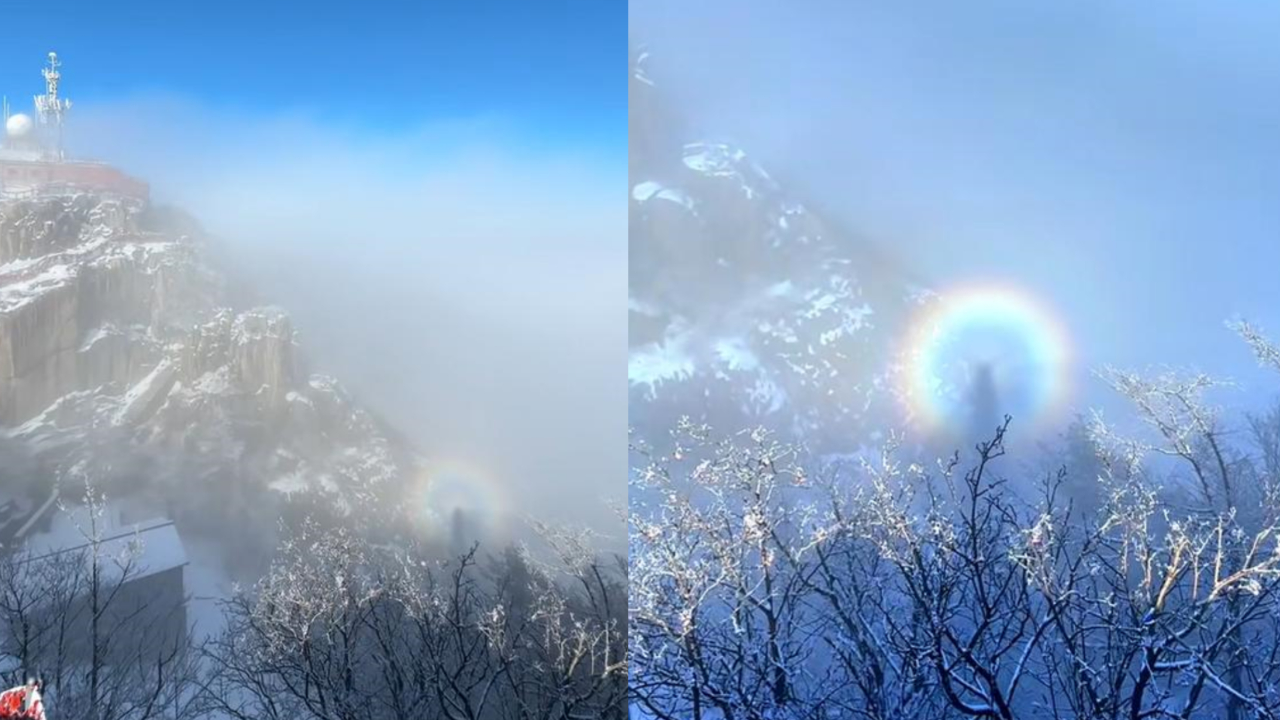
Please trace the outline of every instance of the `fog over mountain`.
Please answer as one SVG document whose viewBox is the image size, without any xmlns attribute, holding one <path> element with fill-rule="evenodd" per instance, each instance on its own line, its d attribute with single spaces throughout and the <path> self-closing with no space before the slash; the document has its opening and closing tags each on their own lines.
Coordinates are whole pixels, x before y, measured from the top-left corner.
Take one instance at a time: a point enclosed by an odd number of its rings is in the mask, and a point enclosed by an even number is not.
<svg viewBox="0 0 1280 720">
<path fill-rule="evenodd" d="M 1176 3 L 978 3 L 636 0 L 632 3 L 630 415 L 642 441 L 632 454 L 629 635 L 632 718 L 895 718 L 1278 717 L 1280 560 L 1280 384 L 1278 248 L 1279 12 L 1273 7 Z M 1239 381 L 1224 389 L 1200 372 Z"/>
<path fill-rule="evenodd" d="M 78 108 L 73 145 L 88 154 L 108 158 L 152 182 L 155 198 L 188 209 L 217 240 L 225 260 L 262 300 L 287 307 L 316 364 L 340 377 L 353 394 L 391 423 L 460 484 L 475 486 L 470 502 L 494 505 L 494 510 L 590 524 L 615 536 L 620 534 L 604 500 L 623 501 L 621 485 L 610 480 L 623 458 L 615 440 L 626 430 L 620 409 L 626 394 L 614 371 L 622 365 L 625 313 L 618 289 L 625 277 L 621 168 L 592 154 L 531 147 L 499 119 L 461 119 L 372 137 L 307 116 L 265 117 L 209 108 L 181 98 L 152 96 Z"/>
<path fill-rule="evenodd" d="M 1280 179 L 1275 158 L 1280 150 L 1280 54 L 1272 40 L 1280 26 L 1280 11 L 1259 5 L 1212 8 L 1184 3 L 1029 5 L 1008 2 L 968 3 L 710 2 L 691 5 L 659 0 L 632 3 L 632 38 L 651 50 L 651 71 L 695 135 L 732 139 L 786 187 L 836 223 L 875 244 L 936 287 L 975 282 L 1009 283 L 1025 289 L 1053 309 L 1069 330 L 1075 357 L 1076 408 L 1112 404 L 1112 395 L 1090 378 L 1089 369 L 1106 363 L 1138 368 L 1154 364 L 1190 366 L 1237 380 L 1239 387 L 1218 397 L 1231 406 L 1255 407 L 1274 396 L 1274 384 L 1222 322 L 1245 316 L 1267 329 L 1280 329 L 1280 296 L 1273 279 L 1280 220 L 1274 210 Z"/>
</svg>

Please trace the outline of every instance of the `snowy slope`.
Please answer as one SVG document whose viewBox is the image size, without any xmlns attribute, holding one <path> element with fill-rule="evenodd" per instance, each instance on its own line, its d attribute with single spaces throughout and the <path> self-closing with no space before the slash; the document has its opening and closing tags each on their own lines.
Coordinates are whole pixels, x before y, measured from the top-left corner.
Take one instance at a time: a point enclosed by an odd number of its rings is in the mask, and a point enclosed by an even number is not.
<svg viewBox="0 0 1280 720">
<path fill-rule="evenodd" d="M 659 433 L 681 415 L 712 421 L 726 431 L 758 422 L 818 447 L 840 452 L 873 438 L 873 428 L 899 418 L 902 406 L 897 394 L 898 338 L 909 316 L 930 297 L 874 252 L 837 232 L 777 183 L 741 149 L 729 143 L 686 138 L 674 114 L 662 105 L 661 83 L 644 70 L 643 53 L 633 61 L 631 88 L 631 307 L 629 375 L 632 425 L 645 434 Z"/>
</svg>

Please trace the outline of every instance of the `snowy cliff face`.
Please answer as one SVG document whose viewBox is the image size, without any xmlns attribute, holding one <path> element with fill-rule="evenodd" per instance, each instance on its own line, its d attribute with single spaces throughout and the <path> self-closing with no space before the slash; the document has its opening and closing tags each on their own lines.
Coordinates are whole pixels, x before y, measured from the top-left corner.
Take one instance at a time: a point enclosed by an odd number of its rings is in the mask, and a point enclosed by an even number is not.
<svg viewBox="0 0 1280 720">
<path fill-rule="evenodd" d="M 710 422 L 724 432 L 759 423 L 825 451 L 846 452 L 875 437 L 875 428 L 899 418 L 901 405 L 896 380 L 897 339 L 912 313 L 929 295 L 913 287 L 901 270 L 872 250 L 846 238 L 798 201 L 733 144 L 687 138 L 666 107 L 642 53 L 633 60 L 631 77 L 630 350 L 631 423 L 643 435 L 653 437 L 682 415 Z"/>
<path fill-rule="evenodd" d="M 224 277 L 213 266 L 202 238 L 128 201 L 81 195 L 0 202 L 0 483 L 45 483 L 70 471 L 89 472 L 118 493 L 141 487 L 166 497 L 177 510 L 215 516 L 255 508 L 269 518 L 276 511 L 260 499 L 302 494 L 345 513 L 409 471 L 412 461 L 368 413 L 354 404 L 333 379 L 306 372 L 289 316 L 277 308 L 238 305 Z"/>
</svg>

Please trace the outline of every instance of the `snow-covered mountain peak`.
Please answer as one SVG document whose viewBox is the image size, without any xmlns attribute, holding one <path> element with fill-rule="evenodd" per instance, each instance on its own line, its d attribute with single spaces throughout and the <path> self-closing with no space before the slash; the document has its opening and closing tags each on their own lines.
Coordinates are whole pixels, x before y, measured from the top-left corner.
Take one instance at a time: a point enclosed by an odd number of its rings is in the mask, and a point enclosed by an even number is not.
<svg viewBox="0 0 1280 720">
<path fill-rule="evenodd" d="M 881 423 L 896 421 L 901 407 L 897 387 L 899 334 L 921 303 L 930 301 L 898 268 L 806 207 L 735 144 L 689 137 L 651 82 L 632 87 L 630 371 L 632 426 L 660 433 L 682 415 L 739 426 L 761 423 L 836 452 L 857 444 Z"/>
</svg>

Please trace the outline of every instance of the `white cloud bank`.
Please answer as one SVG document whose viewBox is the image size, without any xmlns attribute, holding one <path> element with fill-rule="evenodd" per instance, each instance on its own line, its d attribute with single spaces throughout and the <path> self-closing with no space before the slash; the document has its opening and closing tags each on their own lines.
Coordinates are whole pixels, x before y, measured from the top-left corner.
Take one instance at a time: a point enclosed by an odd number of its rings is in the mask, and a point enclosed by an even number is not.
<svg viewBox="0 0 1280 720">
<path fill-rule="evenodd" d="M 535 143 L 498 120 L 484 119 L 428 124 L 412 130 L 371 133 L 302 114 L 272 117 L 210 109 L 181 99 L 151 97 L 76 108 L 71 148 L 115 163 L 152 183 L 155 199 L 179 205 L 225 241 L 231 256 L 267 298 L 293 312 L 309 353 L 435 455 L 481 465 L 511 493 L 512 505 L 534 513 L 592 521 L 621 536 L 617 520 L 606 518 L 599 498 L 624 499 L 626 396 L 626 179 L 621 138 L 617 157 Z"/>
</svg>

